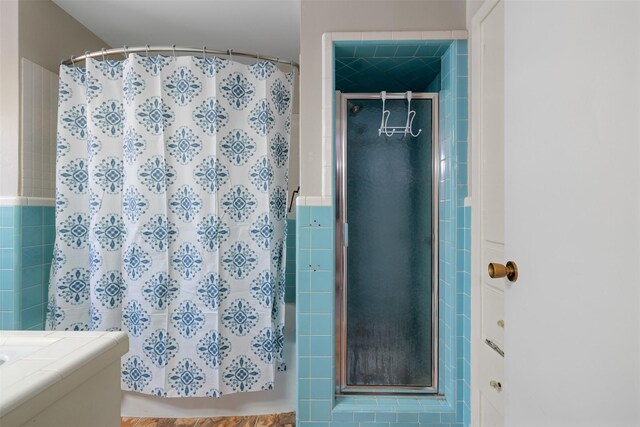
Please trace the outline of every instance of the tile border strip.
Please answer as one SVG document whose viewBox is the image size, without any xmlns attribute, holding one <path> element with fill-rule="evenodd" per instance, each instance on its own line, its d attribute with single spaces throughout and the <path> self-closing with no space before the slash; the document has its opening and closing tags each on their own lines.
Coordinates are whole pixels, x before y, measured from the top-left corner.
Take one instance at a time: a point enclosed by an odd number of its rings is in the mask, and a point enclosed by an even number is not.
<svg viewBox="0 0 640 427">
<path fill-rule="evenodd" d="M 51 207 L 55 206 L 55 198 L 26 197 L 20 196 L 0 196 L 0 206 L 32 206 Z"/>
</svg>

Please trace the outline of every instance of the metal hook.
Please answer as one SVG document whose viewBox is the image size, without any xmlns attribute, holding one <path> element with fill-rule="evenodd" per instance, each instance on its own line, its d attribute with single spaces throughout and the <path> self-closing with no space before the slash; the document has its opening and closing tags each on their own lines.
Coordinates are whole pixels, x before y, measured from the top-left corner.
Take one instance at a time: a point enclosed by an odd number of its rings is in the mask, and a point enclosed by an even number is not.
<svg viewBox="0 0 640 427">
<path fill-rule="evenodd" d="M 74 69 L 76 68 L 75 61 L 75 55 L 71 55 L 70 59 L 73 67 L 74 67 Z"/>
<path fill-rule="evenodd" d="M 128 57 L 128 46 L 126 45 L 124 45 L 123 48 L 125 59 Z"/>
<path fill-rule="evenodd" d="M 418 129 L 417 133 L 413 133 L 413 122 L 417 113 L 411 109 L 412 91 L 407 91 L 405 95 L 407 102 L 407 118 L 404 126 L 389 126 L 388 122 L 391 112 L 386 109 L 386 101 L 387 95 L 385 91 L 381 91 L 380 95 L 382 102 L 382 109 L 381 124 L 378 130 L 378 134 L 380 137 L 383 133 L 389 137 L 395 134 L 400 134 L 404 136 L 409 135 L 416 138 L 421 133 L 422 129 Z"/>
<path fill-rule="evenodd" d="M 203 55 L 203 59 L 206 59 L 206 47 L 204 44 L 202 49 Z"/>
<path fill-rule="evenodd" d="M 146 58 L 150 57 L 149 56 L 149 53 L 150 45 L 148 44 L 145 45 Z"/>
<path fill-rule="evenodd" d="M 174 43 L 172 46 L 173 56 L 175 60 L 176 57 L 176 46 Z"/>
<path fill-rule="evenodd" d="M 233 54 L 233 49 L 228 49 L 228 55 L 230 60 L 233 61 L 233 57 L 232 52 Z"/>
<path fill-rule="evenodd" d="M 407 123 L 405 131 L 405 136 L 407 132 L 414 138 L 420 135 L 422 129 L 419 129 L 417 133 L 414 134 L 413 129 L 413 121 L 416 115 L 416 111 L 411 109 L 412 91 L 407 91 L 406 95 L 407 101 L 407 111 L 408 109 Z"/>
<path fill-rule="evenodd" d="M 105 61 L 106 59 L 105 60 L 106 49 L 104 48 L 101 49 L 102 56 L 102 60 Z"/>
</svg>

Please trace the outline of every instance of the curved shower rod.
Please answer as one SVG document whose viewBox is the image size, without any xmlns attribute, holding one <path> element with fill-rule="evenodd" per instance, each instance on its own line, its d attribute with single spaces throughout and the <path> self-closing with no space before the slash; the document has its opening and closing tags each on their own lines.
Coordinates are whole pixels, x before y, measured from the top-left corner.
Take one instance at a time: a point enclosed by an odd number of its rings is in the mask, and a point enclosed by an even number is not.
<svg viewBox="0 0 640 427">
<path fill-rule="evenodd" d="M 168 52 L 172 52 L 175 57 L 175 52 L 190 53 L 201 53 L 203 56 L 207 54 L 218 55 L 239 56 L 260 59 L 283 64 L 287 64 L 299 70 L 299 64 L 293 61 L 282 60 L 278 57 L 265 56 L 255 53 L 236 51 L 232 49 L 224 50 L 217 50 L 207 49 L 205 46 L 201 48 L 169 46 L 148 46 L 130 47 L 126 46 L 119 48 L 103 49 L 99 51 L 90 52 L 86 52 L 82 55 L 76 57 L 72 55 L 70 58 L 62 62 L 63 65 L 74 65 L 78 62 L 91 58 L 110 56 L 111 55 L 122 54 L 126 56 L 131 53 Z"/>
</svg>

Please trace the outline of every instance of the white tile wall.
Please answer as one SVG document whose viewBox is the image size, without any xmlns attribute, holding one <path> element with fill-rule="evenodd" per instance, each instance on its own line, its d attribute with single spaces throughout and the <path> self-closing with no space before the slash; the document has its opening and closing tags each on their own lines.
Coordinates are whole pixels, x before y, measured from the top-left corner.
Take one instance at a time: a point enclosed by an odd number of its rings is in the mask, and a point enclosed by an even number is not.
<svg viewBox="0 0 640 427">
<path fill-rule="evenodd" d="M 296 206 L 332 206 L 333 200 L 330 196 L 300 196 L 296 198 Z"/>
<path fill-rule="evenodd" d="M 33 197 L 11 196 L 0 196 L 0 206 L 55 206 L 55 198 L 49 197 Z"/>
<path fill-rule="evenodd" d="M 55 163 L 58 84 L 58 75 L 34 63 L 22 58 L 22 73 L 21 150 L 21 196 L 26 197 L 55 198 Z"/>
</svg>

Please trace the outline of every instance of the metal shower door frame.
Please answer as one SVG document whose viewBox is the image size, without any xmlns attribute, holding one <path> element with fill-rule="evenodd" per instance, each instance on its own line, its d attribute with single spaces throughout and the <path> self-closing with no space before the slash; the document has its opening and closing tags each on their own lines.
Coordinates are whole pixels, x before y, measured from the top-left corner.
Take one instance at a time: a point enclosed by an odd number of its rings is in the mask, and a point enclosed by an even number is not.
<svg viewBox="0 0 640 427">
<path fill-rule="evenodd" d="M 355 394 L 378 394 L 399 395 L 434 394 L 438 393 L 438 374 L 439 352 L 438 346 L 439 304 L 438 240 L 439 222 L 439 198 L 440 156 L 438 135 L 438 93 L 412 92 L 412 99 L 417 100 L 431 99 L 432 103 L 432 252 L 431 260 L 432 268 L 432 384 L 428 387 L 402 386 L 351 386 L 347 384 L 346 366 L 347 322 L 346 318 L 347 296 L 347 255 L 348 245 L 345 245 L 345 233 L 347 226 L 347 116 L 348 112 L 347 103 L 351 100 L 372 100 L 381 99 L 381 93 L 342 93 L 336 90 L 335 133 L 335 225 L 335 310 L 336 314 L 335 329 L 336 336 L 335 391 L 336 395 Z M 385 98 L 395 100 L 406 99 L 406 93 L 387 93 Z"/>
</svg>

